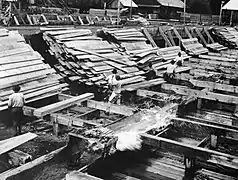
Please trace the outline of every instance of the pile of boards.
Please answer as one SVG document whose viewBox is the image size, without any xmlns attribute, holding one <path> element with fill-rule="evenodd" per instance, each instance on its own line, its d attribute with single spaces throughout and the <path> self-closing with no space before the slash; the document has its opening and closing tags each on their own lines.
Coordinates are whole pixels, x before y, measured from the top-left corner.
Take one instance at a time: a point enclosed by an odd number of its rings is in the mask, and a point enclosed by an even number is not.
<svg viewBox="0 0 238 180">
<path fill-rule="evenodd" d="M 43 29 L 43 38 L 47 44 L 49 48 L 49 53 L 55 56 L 59 63 L 55 65 L 55 69 L 64 77 L 71 81 L 81 83 L 88 85 L 102 85 L 106 84 L 105 77 L 110 74 L 113 69 L 116 68 L 123 79 L 128 80 L 128 83 L 132 83 L 137 82 L 144 81 L 144 77 L 140 76 L 145 73 L 139 70 L 135 65 L 137 64 L 128 58 L 130 56 L 125 56 L 119 52 L 115 44 L 111 43 L 93 35 L 91 31 L 87 29 L 73 29 Z"/>
<path fill-rule="evenodd" d="M 184 48 L 187 52 L 188 54 L 193 55 L 198 55 L 208 53 L 208 49 L 203 47 L 203 45 L 199 43 L 197 38 L 192 38 L 188 39 L 182 39 L 181 41 Z"/>
<path fill-rule="evenodd" d="M 58 94 L 62 90 L 68 86 L 65 84 L 60 84 L 59 81 L 61 77 L 56 74 L 55 70 L 48 65 L 43 62 L 44 60 L 40 54 L 32 49 L 30 45 L 26 44 L 25 39 L 16 31 L 9 31 L 6 29 L 0 29 L 0 85 L 0 110 L 3 110 L 7 108 L 8 97 L 12 92 L 12 87 L 16 85 L 21 85 L 21 90 L 24 94 L 27 102 L 31 102 L 51 96 Z"/>
<path fill-rule="evenodd" d="M 237 62 L 238 62 L 237 56 L 220 53 L 208 53 L 208 55 L 199 55 L 199 58 L 191 58 L 190 57 L 189 62 L 185 62 L 186 65 L 193 68 L 194 69 L 190 71 L 190 74 L 195 78 L 196 78 L 203 80 L 209 80 L 214 81 L 220 83 L 224 83 L 229 84 L 234 80 L 238 79 L 238 66 Z M 201 79 L 201 77 L 204 77 L 204 79 Z"/>
<path fill-rule="evenodd" d="M 214 27 L 211 31 L 215 39 L 221 44 L 225 46 L 231 48 L 229 49 L 236 48 L 238 44 L 238 33 L 235 28 L 225 27 Z"/>
<path fill-rule="evenodd" d="M 144 76 L 148 63 L 161 60 L 161 56 L 158 55 L 158 48 L 154 48 L 149 44 L 146 43 L 146 39 L 142 33 L 138 30 L 132 29 L 115 29 L 111 30 L 105 29 L 98 31 L 96 37 L 89 29 L 78 29 L 74 28 L 68 29 L 61 29 L 57 28 L 51 29 L 42 28 L 44 40 L 48 46 L 48 52 L 55 57 L 59 61 L 54 66 L 58 73 L 66 79 L 72 82 L 89 85 L 95 85 L 103 87 L 107 85 L 105 78 L 112 73 L 111 72 L 114 68 L 117 69 L 122 81 L 124 87 L 133 85 L 137 86 L 139 82 L 150 87 L 150 82 L 146 81 Z M 116 38 L 105 32 L 117 34 Z M 156 82 L 159 83 L 164 82 L 161 78 Z M 155 83 L 153 80 L 153 86 Z"/>
</svg>

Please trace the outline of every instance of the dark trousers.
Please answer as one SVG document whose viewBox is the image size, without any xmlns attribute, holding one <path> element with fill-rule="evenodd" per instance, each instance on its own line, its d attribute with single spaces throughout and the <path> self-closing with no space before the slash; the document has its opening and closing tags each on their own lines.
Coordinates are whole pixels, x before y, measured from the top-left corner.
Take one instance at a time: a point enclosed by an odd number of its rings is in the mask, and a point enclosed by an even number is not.
<svg viewBox="0 0 238 180">
<path fill-rule="evenodd" d="M 23 109 L 20 107 L 12 107 L 11 110 L 11 115 L 13 126 L 15 133 L 15 135 L 20 135 L 21 133 L 21 125 L 23 118 L 24 114 L 23 116 Z"/>
</svg>

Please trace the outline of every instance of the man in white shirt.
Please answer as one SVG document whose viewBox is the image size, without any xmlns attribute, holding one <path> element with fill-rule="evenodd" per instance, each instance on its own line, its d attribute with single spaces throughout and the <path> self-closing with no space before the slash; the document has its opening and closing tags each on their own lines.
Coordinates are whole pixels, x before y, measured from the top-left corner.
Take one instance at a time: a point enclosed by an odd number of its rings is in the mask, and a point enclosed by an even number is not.
<svg viewBox="0 0 238 180">
<path fill-rule="evenodd" d="M 120 105 L 121 97 L 121 93 L 120 95 L 121 91 L 121 87 L 120 76 L 118 75 L 117 74 L 114 82 L 113 89 L 111 96 L 109 98 L 109 102 L 111 103 L 116 101 L 117 104 Z"/>
<path fill-rule="evenodd" d="M 173 59 L 167 67 L 166 73 L 164 74 L 164 78 L 166 81 L 170 81 L 174 76 L 175 70 L 177 66 L 174 60 Z"/>
<path fill-rule="evenodd" d="M 23 119 L 24 114 L 23 113 L 23 108 L 25 101 L 24 95 L 21 93 L 20 92 L 20 87 L 18 86 L 14 86 L 13 89 L 14 93 L 9 96 L 8 107 L 9 108 L 11 112 L 11 116 L 13 124 L 14 129 L 15 131 L 15 135 L 20 135 L 21 133 L 21 122 Z"/>
<path fill-rule="evenodd" d="M 117 70 L 115 69 L 113 69 L 112 74 L 107 77 L 106 78 L 106 79 L 108 82 L 109 89 L 111 90 L 113 86 L 115 79 L 115 78 L 117 74 Z"/>
<path fill-rule="evenodd" d="M 182 66 L 183 62 L 183 60 L 181 52 L 179 52 L 175 59 L 175 63 L 179 66 Z"/>
</svg>

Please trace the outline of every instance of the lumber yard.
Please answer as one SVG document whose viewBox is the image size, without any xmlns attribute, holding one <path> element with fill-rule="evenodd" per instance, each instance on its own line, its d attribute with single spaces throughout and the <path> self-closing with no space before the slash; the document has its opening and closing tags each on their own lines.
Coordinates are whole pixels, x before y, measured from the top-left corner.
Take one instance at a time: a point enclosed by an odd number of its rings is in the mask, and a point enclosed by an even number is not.
<svg viewBox="0 0 238 180">
<path fill-rule="evenodd" d="M 238 4 L 237 0 L 224 1 L 160 0 L 151 1 L 137 0 L 66 0 L 0 0 L 0 180 L 171 180 L 238 180 L 238 37 L 237 16 Z"/>
</svg>

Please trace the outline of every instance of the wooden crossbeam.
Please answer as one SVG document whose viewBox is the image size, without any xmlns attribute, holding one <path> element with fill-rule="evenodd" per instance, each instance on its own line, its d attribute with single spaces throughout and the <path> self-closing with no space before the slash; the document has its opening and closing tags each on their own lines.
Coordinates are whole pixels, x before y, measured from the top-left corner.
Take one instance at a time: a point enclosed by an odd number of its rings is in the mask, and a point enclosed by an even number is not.
<svg viewBox="0 0 238 180">
<path fill-rule="evenodd" d="M 172 46 L 176 46 L 175 41 L 174 42 L 173 36 L 171 32 L 172 31 L 167 31 L 168 37 L 172 44 Z"/>
<path fill-rule="evenodd" d="M 204 45 L 208 44 L 205 39 L 197 28 L 195 27 L 194 29 L 197 34 L 202 41 Z"/>
<path fill-rule="evenodd" d="M 210 100 L 227 103 L 230 104 L 238 104 L 238 98 L 237 96 L 227 95 L 210 92 L 206 92 L 198 90 L 192 89 L 187 88 L 189 87 L 177 85 L 171 84 L 162 84 L 162 88 L 167 90 L 171 90 L 178 94 L 183 95 L 190 95 L 198 97 L 198 98 Z"/>
<path fill-rule="evenodd" d="M 81 95 L 65 100 L 66 101 L 62 101 L 39 108 L 34 111 L 34 115 L 38 117 L 42 117 L 48 114 L 50 114 L 54 112 L 59 111 L 68 107 L 75 105 L 76 103 L 85 101 L 89 99 L 94 98 L 94 94 L 92 93 L 86 93 Z"/>
<path fill-rule="evenodd" d="M 91 108 L 99 109 L 100 110 L 107 111 L 118 114 L 125 115 L 125 116 L 129 116 L 133 115 L 135 110 L 137 109 L 129 107 L 123 105 L 119 105 L 108 103 L 91 100 L 88 100 L 87 102 L 87 106 Z"/>
<path fill-rule="evenodd" d="M 229 85 L 225 84 L 222 84 L 210 81 L 202 81 L 194 79 L 193 80 L 193 76 L 191 76 L 188 74 L 176 74 L 175 77 L 175 79 L 183 80 L 191 82 L 194 86 L 206 88 L 210 88 L 208 89 L 212 90 L 214 89 L 228 92 L 237 93 L 238 93 L 238 86 Z"/>
<path fill-rule="evenodd" d="M 163 29 L 160 27 L 158 29 L 160 34 L 163 38 L 165 41 L 167 45 L 171 47 L 172 45 L 168 38 L 167 37 L 164 33 Z"/>
<path fill-rule="evenodd" d="M 204 121 L 198 122 L 193 120 L 181 118 L 173 118 L 174 121 L 178 121 L 190 123 L 196 124 L 201 126 L 205 126 L 213 129 L 219 130 L 223 130 L 229 132 L 233 132 L 238 133 L 238 128 L 236 127 L 235 127 L 228 125 L 218 124 L 220 125 L 213 123 L 209 123 L 208 121 Z"/>
<path fill-rule="evenodd" d="M 193 145 L 186 144 L 173 140 L 161 137 L 157 137 L 152 135 L 147 134 L 143 133 L 145 134 L 141 134 L 142 139 L 145 144 L 155 147 L 159 147 L 157 146 L 160 145 L 160 142 L 165 143 L 172 144 L 170 145 L 178 146 L 184 148 L 184 151 L 187 152 L 186 150 L 192 150 L 193 152 L 206 154 L 213 155 L 217 155 L 229 158 L 230 159 L 238 159 L 238 156 L 235 156 L 228 154 L 216 151 L 204 148 L 195 146 Z"/>
<path fill-rule="evenodd" d="M 190 39 L 192 39 L 193 38 L 191 34 L 187 28 L 186 25 L 184 28 L 185 32 Z"/>
<path fill-rule="evenodd" d="M 92 122 L 88 120 L 84 120 L 80 118 L 71 117 L 69 116 L 57 113 L 54 113 L 50 115 L 50 118 L 53 123 L 57 123 L 58 124 L 67 126 L 72 127 L 84 127 L 86 124 L 86 126 L 95 127 L 101 126 L 101 124 L 99 124 Z"/>
<path fill-rule="evenodd" d="M 207 36 L 208 37 L 208 41 L 209 40 L 213 43 L 215 43 L 214 39 L 213 39 L 207 29 L 204 27 L 203 30 Z"/>
<path fill-rule="evenodd" d="M 147 39 L 148 39 L 153 47 L 159 47 L 157 45 L 150 34 L 146 28 L 142 28 L 142 30 Z"/>
</svg>

